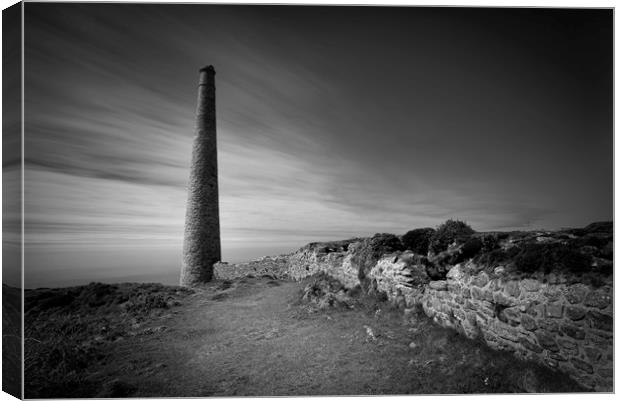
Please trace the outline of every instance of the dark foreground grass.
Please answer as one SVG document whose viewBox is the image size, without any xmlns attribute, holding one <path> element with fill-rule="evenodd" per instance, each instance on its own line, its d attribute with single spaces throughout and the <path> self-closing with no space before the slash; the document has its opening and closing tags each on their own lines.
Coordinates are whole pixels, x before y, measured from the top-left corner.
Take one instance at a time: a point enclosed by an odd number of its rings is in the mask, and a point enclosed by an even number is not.
<svg viewBox="0 0 620 401">
<path fill-rule="evenodd" d="M 91 306 L 78 306 L 70 302 L 60 306 L 47 295 L 38 298 L 51 308 L 40 308 L 40 302 L 30 303 L 26 322 L 27 332 L 26 397 L 160 397 L 339 395 L 502 393 L 517 392 L 571 392 L 583 390 L 566 376 L 537 365 L 516 360 L 510 354 L 493 351 L 479 342 L 471 341 L 435 324 L 419 313 L 404 313 L 379 296 L 370 297 L 357 290 L 340 293 L 343 302 L 320 303 L 321 291 L 313 291 L 314 296 L 303 299 L 304 289 L 315 282 L 315 277 L 299 283 L 262 278 L 248 278 L 227 282 L 213 282 L 189 295 L 173 287 L 101 290 Z M 126 299 L 118 293 L 137 294 L 120 303 L 103 301 L 97 298 Z M 89 295 L 73 291 L 73 299 L 91 299 Z M 151 300 L 161 298 L 171 301 L 169 306 Z M 322 293 L 343 290 L 335 286 Z"/>
</svg>

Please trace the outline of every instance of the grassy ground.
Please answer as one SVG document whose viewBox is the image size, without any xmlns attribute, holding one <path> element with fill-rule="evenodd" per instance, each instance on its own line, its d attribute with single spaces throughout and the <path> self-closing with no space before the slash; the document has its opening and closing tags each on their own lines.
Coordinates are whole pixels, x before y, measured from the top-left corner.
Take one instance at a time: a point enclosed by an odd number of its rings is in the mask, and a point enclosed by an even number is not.
<svg viewBox="0 0 620 401">
<path fill-rule="evenodd" d="M 21 382 L 22 384 L 21 370 L 21 289 L 3 285 L 2 290 L 2 349 L 3 356 L 2 365 L 2 390 L 18 398 L 21 396 Z"/>
<path fill-rule="evenodd" d="M 433 324 L 424 315 L 408 316 L 409 324 L 403 324 L 403 314 L 386 303 L 359 295 L 352 307 L 319 308 L 317 304 L 301 301 L 302 289 L 308 284 L 273 280 L 266 278 L 248 278 L 230 282 L 213 282 L 191 294 L 164 287 L 152 292 L 161 292 L 172 301 L 166 308 L 159 304 L 137 311 L 111 303 L 89 306 L 95 314 L 79 309 L 63 316 L 72 307 L 54 307 L 30 313 L 26 318 L 26 330 L 31 340 L 26 342 L 26 397 L 110 397 L 270 395 L 420 394 L 456 393 L 557 392 L 584 391 L 564 375 L 516 360 L 510 355 L 493 351 L 479 343 L 468 340 Z M 76 319 L 82 326 L 72 333 L 68 333 L 69 322 Z M 58 371 L 48 372 L 59 360 L 64 367 Z M 27 301 L 27 307 L 33 310 L 41 302 Z M 116 289 L 105 297 L 118 296 Z"/>
</svg>

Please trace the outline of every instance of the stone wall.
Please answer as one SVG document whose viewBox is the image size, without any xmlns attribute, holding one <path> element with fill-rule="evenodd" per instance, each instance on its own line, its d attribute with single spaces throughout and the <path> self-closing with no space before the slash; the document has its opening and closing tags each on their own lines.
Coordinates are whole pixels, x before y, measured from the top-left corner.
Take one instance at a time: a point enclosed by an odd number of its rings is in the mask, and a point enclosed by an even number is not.
<svg viewBox="0 0 620 401">
<path fill-rule="evenodd" d="M 481 272 L 473 274 L 467 272 L 476 266 L 469 265 L 455 265 L 448 274 L 446 281 L 431 281 L 422 296 L 422 305 L 424 312 L 440 325 L 453 328 L 470 338 L 483 338 L 488 345 L 494 349 L 510 351 L 522 359 L 534 360 L 565 372 L 582 385 L 600 391 L 613 391 L 613 292 L 610 284 L 599 288 L 581 283 L 569 283 L 564 276 L 553 274 L 541 274 L 534 278 L 521 276 L 515 273 L 507 273 L 502 267 L 491 273 Z"/>
<path fill-rule="evenodd" d="M 613 391 L 613 293 L 611 276 L 591 274 L 587 277 L 572 274 L 534 272 L 526 274 L 513 269 L 510 263 L 492 269 L 488 266 L 476 266 L 472 259 L 455 265 L 438 265 L 440 261 L 458 252 L 450 249 L 433 260 L 409 251 L 388 253 L 379 258 L 364 276 L 370 284 L 369 290 L 385 293 L 388 299 L 401 308 L 420 308 L 438 324 L 458 331 L 469 338 L 481 338 L 492 348 L 514 353 L 516 357 L 535 361 L 566 373 L 585 387 L 599 391 Z M 362 242 L 358 239 L 338 242 L 309 244 L 294 253 L 273 258 L 266 257 L 249 263 L 232 265 L 221 263 L 215 264 L 215 277 L 229 279 L 249 275 L 269 275 L 297 280 L 323 272 L 340 281 L 347 289 L 360 285 L 358 259 Z M 432 280 L 438 268 L 448 270 L 444 280 Z M 515 242 L 509 238 L 506 243 Z"/>
<path fill-rule="evenodd" d="M 256 277 L 269 276 L 282 279 L 289 277 L 288 272 L 288 265 L 289 255 L 282 255 L 273 257 L 267 256 L 250 262 L 233 264 L 232 263 L 220 262 L 214 264 L 214 275 L 215 279 L 226 280 L 231 280 L 243 277 L 251 276 Z"/>
<path fill-rule="evenodd" d="M 359 284 L 358 274 L 358 270 L 352 263 L 352 258 L 354 249 L 351 245 L 356 243 L 352 240 L 333 243 L 314 243 L 305 246 L 289 256 L 288 276 L 296 281 L 320 272 L 324 272 L 337 279 L 347 288 L 352 288 Z"/>
</svg>

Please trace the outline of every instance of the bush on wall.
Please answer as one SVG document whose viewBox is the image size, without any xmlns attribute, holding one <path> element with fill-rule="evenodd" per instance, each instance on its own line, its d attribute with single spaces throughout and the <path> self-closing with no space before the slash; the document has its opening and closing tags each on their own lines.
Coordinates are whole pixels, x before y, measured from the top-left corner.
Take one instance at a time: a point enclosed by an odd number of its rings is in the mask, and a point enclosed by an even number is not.
<svg viewBox="0 0 620 401">
<path fill-rule="evenodd" d="M 426 255 L 428 251 L 430 240 L 435 231 L 433 228 L 419 228 L 407 232 L 402 238 L 402 242 L 405 248 L 419 254 Z"/>
<path fill-rule="evenodd" d="M 435 254 L 446 250 L 450 244 L 454 242 L 461 243 L 465 242 L 469 237 L 475 233 L 475 232 L 467 223 L 457 220 L 448 219 L 444 224 L 440 225 L 430 239 L 430 248 Z"/>
</svg>

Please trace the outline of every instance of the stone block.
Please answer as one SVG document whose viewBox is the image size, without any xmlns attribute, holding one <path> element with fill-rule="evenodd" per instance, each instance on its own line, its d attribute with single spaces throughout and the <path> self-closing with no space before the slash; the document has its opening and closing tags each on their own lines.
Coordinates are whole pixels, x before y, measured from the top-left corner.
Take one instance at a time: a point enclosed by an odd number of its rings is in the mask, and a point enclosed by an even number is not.
<svg viewBox="0 0 620 401">
<path fill-rule="evenodd" d="M 530 292 L 535 292 L 539 290 L 541 286 L 541 284 L 538 280 L 530 279 L 525 279 L 521 281 L 521 286 L 525 291 Z"/>
<path fill-rule="evenodd" d="M 447 282 L 443 280 L 439 280 L 441 281 L 432 281 L 428 284 L 431 289 L 438 291 L 446 291 L 447 289 Z"/>
<path fill-rule="evenodd" d="M 538 327 L 551 332 L 558 333 L 560 332 L 560 326 L 558 322 L 553 320 L 548 320 L 542 319 L 538 321 Z"/>
<path fill-rule="evenodd" d="M 561 287 L 557 286 L 546 286 L 542 292 L 545 297 L 551 302 L 555 302 L 560 300 L 564 291 Z"/>
<path fill-rule="evenodd" d="M 485 298 L 484 291 L 479 288 L 475 287 L 474 286 L 471 290 L 472 299 L 473 298 L 479 300 L 484 300 Z"/>
<path fill-rule="evenodd" d="M 574 321 L 582 320 L 585 316 L 586 314 L 586 310 L 582 308 L 575 306 L 566 306 L 565 311 L 566 317 Z"/>
<path fill-rule="evenodd" d="M 518 307 L 510 307 L 512 308 L 508 308 L 504 309 L 503 313 L 507 320 L 516 322 L 520 322 L 521 320 L 521 313 Z"/>
<path fill-rule="evenodd" d="M 583 284 L 576 284 L 567 288 L 564 294 L 566 298 L 571 304 L 575 304 L 583 302 L 588 291 L 588 287 Z"/>
<path fill-rule="evenodd" d="M 515 343 L 519 342 L 520 337 L 518 331 L 510 331 L 510 330 L 506 328 L 502 328 L 497 331 L 497 335 L 501 338 Z"/>
<path fill-rule="evenodd" d="M 515 306 L 517 302 L 514 298 L 512 298 L 508 297 L 501 292 L 495 292 L 493 295 L 493 301 L 498 304 L 500 305 L 507 306 Z"/>
<path fill-rule="evenodd" d="M 611 296 L 606 292 L 600 290 L 592 291 L 587 294 L 583 303 L 587 306 L 595 307 L 596 308 L 603 309 L 608 306 L 611 302 Z"/>
<path fill-rule="evenodd" d="M 488 301 L 480 301 L 478 304 L 478 310 L 483 313 L 490 317 L 495 317 L 495 308 L 494 304 Z"/>
<path fill-rule="evenodd" d="M 560 318 L 562 317 L 563 305 L 555 303 L 551 303 L 546 305 L 545 310 L 545 317 L 550 318 Z"/>
<path fill-rule="evenodd" d="M 475 304 L 468 299 L 466 299 L 463 305 L 465 309 L 472 310 L 476 310 L 476 308 Z"/>
<path fill-rule="evenodd" d="M 548 359 L 545 360 L 545 364 L 552 368 L 557 368 L 559 364 L 556 360 L 548 358 Z"/>
<path fill-rule="evenodd" d="M 558 344 L 563 348 L 569 350 L 576 350 L 578 347 L 577 343 L 574 342 L 567 339 L 561 338 L 557 340 Z"/>
<path fill-rule="evenodd" d="M 461 286 L 458 284 L 452 283 L 448 281 L 447 287 L 448 289 L 448 291 L 456 293 L 456 294 L 460 294 L 461 290 Z"/>
<path fill-rule="evenodd" d="M 525 348 L 535 353 L 540 353 L 544 350 L 541 347 L 525 338 L 526 337 L 522 337 L 518 340 Z"/>
<path fill-rule="evenodd" d="M 446 275 L 446 278 L 450 280 L 459 281 L 465 279 L 464 274 L 460 264 L 457 264 L 448 271 Z"/>
<path fill-rule="evenodd" d="M 524 313 L 521 317 L 521 323 L 523 327 L 524 328 L 529 331 L 533 331 L 537 329 L 539 327 L 538 326 L 535 320 L 530 316 Z"/>
<path fill-rule="evenodd" d="M 560 349 L 555 340 L 553 335 L 545 331 L 536 331 L 535 335 L 538 341 L 538 344 L 543 348 L 548 350 L 552 352 L 558 352 Z"/>
<path fill-rule="evenodd" d="M 534 317 L 539 316 L 543 317 L 544 313 L 544 306 L 541 305 L 536 302 L 531 302 L 526 305 L 526 309 L 525 312 L 529 315 Z M 539 309 L 543 313 L 539 314 Z"/>
<path fill-rule="evenodd" d="M 570 361 L 573 366 L 578 369 L 587 373 L 591 374 L 593 373 L 593 369 L 592 365 L 580 359 L 575 358 L 571 358 Z"/>
<path fill-rule="evenodd" d="M 452 312 L 455 318 L 459 320 L 460 321 L 464 321 L 466 318 L 466 316 L 464 311 L 460 309 L 453 309 Z"/>
<path fill-rule="evenodd" d="M 594 311 L 590 311 L 586 314 L 588 319 L 591 327 L 595 329 L 607 331 L 613 331 L 613 317 L 609 315 Z"/>
<path fill-rule="evenodd" d="M 568 336 L 578 340 L 583 340 L 585 337 L 585 331 L 575 326 L 567 324 L 565 324 L 561 326 L 561 328 L 562 332 L 566 334 Z"/>
<path fill-rule="evenodd" d="M 590 347 L 586 347 L 585 346 L 584 351 L 588 359 L 592 362 L 596 362 L 600 359 L 602 355 L 601 351 L 597 348 Z"/>
<path fill-rule="evenodd" d="M 567 361 L 568 359 L 562 355 L 557 353 L 553 353 L 549 354 L 549 357 L 557 361 Z"/>
<path fill-rule="evenodd" d="M 476 324 L 479 326 L 484 327 L 488 324 L 489 320 L 489 318 L 485 315 L 479 312 L 476 312 L 475 319 L 476 317 Z"/>
<path fill-rule="evenodd" d="M 483 287 L 489 282 L 489 278 L 487 274 L 484 272 L 482 272 L 475 276 L 472 281 L 472 285 L 476 286 L 477 287 Z"/>
<path fill-rule="evenodd" d="M 519 286 L 517 281 L 510 281 L 505 285 L 505 290 L 506 294 L 512 297 L 517 297 L 520 295 L 520 291 Z"/>
</svg>

